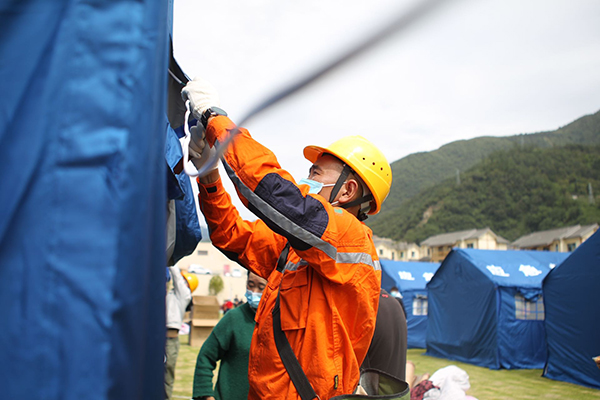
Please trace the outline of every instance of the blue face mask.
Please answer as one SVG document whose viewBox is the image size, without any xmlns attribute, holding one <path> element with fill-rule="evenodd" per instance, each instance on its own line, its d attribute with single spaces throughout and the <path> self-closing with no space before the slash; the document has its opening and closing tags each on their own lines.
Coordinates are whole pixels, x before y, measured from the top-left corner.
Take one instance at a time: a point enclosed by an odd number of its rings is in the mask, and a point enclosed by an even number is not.
<svg viewBox="0 0 600 400">
<path fill-rule="evenodd" d="M 245 294 L 245 296 L 251 308 L 255 310 L 257 309 L 262 295 L 262 293 L 258 293 L 247 290 Z"/>
<path fill-rule="evenodd" d="M 325 187 L 335 186 L 335 184 L 325 184 L 306 178 L 304 178 L 299 180 L 298 184 L 304 184 L 310 186 L 309 193 L 313 194 L 317 194 Z"/>
</svg>

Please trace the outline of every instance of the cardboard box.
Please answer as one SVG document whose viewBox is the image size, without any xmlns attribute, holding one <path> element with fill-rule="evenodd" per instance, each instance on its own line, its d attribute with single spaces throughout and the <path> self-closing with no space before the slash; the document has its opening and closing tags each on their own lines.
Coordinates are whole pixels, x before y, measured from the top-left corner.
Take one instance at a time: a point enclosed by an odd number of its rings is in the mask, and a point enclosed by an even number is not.
<svg viewBox="0 0 600 400">
<path fill-rule="evenodd" d="M 216 296 L 193 296 L 193 306 L 191 314 L 191 320 L 197 320 L 220 319 L 220 307 Z"/>
<path fill-rule="evenodd" d="M 208 337 L 219 320 L 211 319 L 209 320 L 192 320 L 190 328 L 189 341 L 189 345 L 193 347 L 200 347 Z"/>
<path fill-rule="evenodd" d="M 191 314 L 189 341 L 189 346 L 199 347 L 207 339 L 215 325 L 218 323 L 220 316 L 220 308 L 216 296 L 193 296 L 193 306 Z"/>
</svg>

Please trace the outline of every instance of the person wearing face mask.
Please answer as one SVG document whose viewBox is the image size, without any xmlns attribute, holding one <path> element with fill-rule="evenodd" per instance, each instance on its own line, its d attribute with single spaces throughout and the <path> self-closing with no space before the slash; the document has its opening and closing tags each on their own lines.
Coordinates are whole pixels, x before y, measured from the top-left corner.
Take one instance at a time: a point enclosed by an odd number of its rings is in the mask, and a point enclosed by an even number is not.
<svg viewBox="0 0 600 400">
<path fill-rule="evenodd" d="M 297 183 L 289 173 L 281 168 L 274 154 L 255 140 L 246 129 L 242 128 L 222 154 L 221 161 L 241 200 L 259 219 L 251 222 L 241 219 L 221 181 L 217 168 L 198 178 L 200 207 L 209 226 L 211 242 L 227 256 L 268 281 L 255 317 L 257 323 L 251 346 L 249 368 L 249 399 L 326 399 L 354 392 L 358 386 L 360 370 L 373 336 L 380 293 L 381 270 L 371 231 L 362 221 L 369 215 L 378 213 L 391 188 L 392 170 L 380 150 L 362 136 L 346 136 L 327 147 L 307 146 L 303 154 L 311 163 L 308 178 Z M 230 136 L 236 127 L 219 106 L 218 94 L 205 80 L 195 79 L 187 84 L 181 93 L 199 122 L 191 132 L 190 154 L 195 165 L 206 163 L 207 156 Z"/>
<path fill-rule="evenodd" d="M 247 399 L 249 390 L 248 375 L 248 364 L 251 340 L 255 324 L 254 319 L 263 291 L 267 284 L 266 280 L 249 271 L 245 295 L 247 302 L 229 311 L 217 324 L 201 348 L 197 358 L 193 384 L 193 399 L 211 400 L 230 399 Z M 213 390 L 213 372 L 219 359 L 220 363 L 217 381 Z"/>
</svg>

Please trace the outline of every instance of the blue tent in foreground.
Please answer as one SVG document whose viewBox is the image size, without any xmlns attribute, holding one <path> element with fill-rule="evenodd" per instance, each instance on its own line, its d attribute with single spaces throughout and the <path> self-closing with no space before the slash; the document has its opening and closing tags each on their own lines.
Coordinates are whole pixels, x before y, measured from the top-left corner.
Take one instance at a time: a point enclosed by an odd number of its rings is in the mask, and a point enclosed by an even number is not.
<svg viewBox="0 0 600 400">
<path fill-rule="evenodd" d="M 546 329 L 548 349 L 548 356 L 543 376 L 552 379 L 564 381 L 600 389 L 600 370 L 591 358 L 600 355 L 600 302 L 597 297 L 600 286 L 600 231 L 597 232 L 572 253 L 570 257 L 547 275 L 543 282 L 546 316 Z"/>
<path fill-rule="evenodd" d="M 465 249 L 453 249 L 445 259 L 427 287 L 429 294 L 429 310 L 426 354 L 460 361 L 494 369 L 543 368 L 546 358 L 546 348 L 542 291 L 542 281 L 549 271 L 567 258 L 570 253 L 530 251 L 508 251 Z"/>
<path fill-rule="evenodd" d="M 90 1 L 34 0 L 1 2 L 0 80 L 2 88 L 0 99 L 0 305 L 0 399 L 163 399 L 166 174 L 165 151 L 168 38 L 172 3 L 168 1 L 96 0 Z"/>
<path fill-rule="evenodd" d="M 407 342 L 408 348 L 425 348 L 426 344 L 428 299 L 426 285 L 433 276 L 439 267 L 441 263 L 421 262 L 408 262 L 385 260 L 380 260 L 382 267 L 382 288 L 389 292 L 393 286 L 398 288 L 404 298 L 402 300 L 406 311 L 407 325 Z"/>
</svg>

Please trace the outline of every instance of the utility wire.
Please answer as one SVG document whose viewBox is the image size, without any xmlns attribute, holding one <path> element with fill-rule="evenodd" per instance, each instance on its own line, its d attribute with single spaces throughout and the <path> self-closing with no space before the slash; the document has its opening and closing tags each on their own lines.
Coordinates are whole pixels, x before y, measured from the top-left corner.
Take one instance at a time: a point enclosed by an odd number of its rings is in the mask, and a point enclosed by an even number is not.
<svg viewBox="0 0 600 400">
<path fill-rule="evenodd" d="M 306 76 L 277 92 L 256 105 L 242 118 L 226 140 L 219 144 L 213 159 L 205 163 L 196 174 L 202 176 L 213 169 L 219 158 L 220 159 L 227 147 L 239 132 L 239 126 L 243 126 L 252 118 L 292 95 L 305 89 L 336 69 L 363 54 L 394 34 L 405 30 L 409 28 L 446 2 L 452 0 L 423 0 L 407 12 L 401 13 L 378 31 L 365 39 L 338 57 Z M 187 126 L 187 119 L 185 125 Z"/>
</svg>

